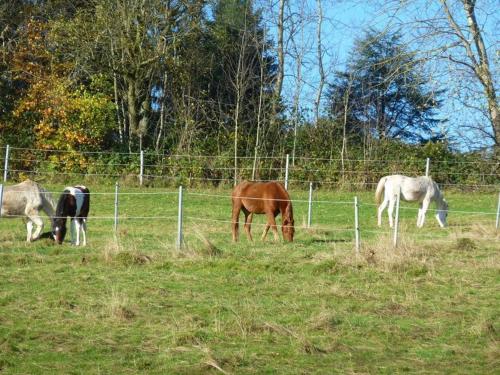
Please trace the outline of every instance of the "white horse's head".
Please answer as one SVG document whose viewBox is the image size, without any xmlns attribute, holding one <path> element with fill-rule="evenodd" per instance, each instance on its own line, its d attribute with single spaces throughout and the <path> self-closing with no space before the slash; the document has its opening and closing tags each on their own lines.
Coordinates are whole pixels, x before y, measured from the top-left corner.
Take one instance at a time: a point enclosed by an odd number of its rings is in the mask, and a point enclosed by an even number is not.
<svg viewBox="0 0 500 375">
<path fill-rule="evenodd" d="M 448 212 L 448 204 L 444 198 L 443 198 L 441 202 L 438 203 L 436 218 L 439 224 L 442 228 L 446 227 L 447 223 L 446 223 Z"/>
</svg>

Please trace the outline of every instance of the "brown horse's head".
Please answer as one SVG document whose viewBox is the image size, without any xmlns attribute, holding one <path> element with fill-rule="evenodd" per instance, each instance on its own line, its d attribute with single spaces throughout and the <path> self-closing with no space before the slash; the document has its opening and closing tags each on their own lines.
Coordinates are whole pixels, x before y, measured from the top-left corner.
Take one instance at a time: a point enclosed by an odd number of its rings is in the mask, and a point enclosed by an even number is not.
<svg viewBox="0 0 500 375">
<path fill-rule="evenodd" d="M 287 205 L 287 206 L 284 213 L 282 215 L 282 232 L 284 240 L 287 241 L 292 242 L 293 240 L 295 230 L 294 227 L 294 223 L 292 207 L 291 202 Z"/>
</svg>

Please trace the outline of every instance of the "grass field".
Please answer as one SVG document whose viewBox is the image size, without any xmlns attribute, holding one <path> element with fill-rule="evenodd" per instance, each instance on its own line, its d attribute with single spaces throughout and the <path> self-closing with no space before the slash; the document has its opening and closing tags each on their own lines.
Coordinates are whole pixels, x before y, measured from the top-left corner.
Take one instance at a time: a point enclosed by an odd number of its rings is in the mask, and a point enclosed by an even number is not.
<svg viewBox="0 0 500 375">
<path fill-rule="evenodd" d="M 400 246 L 394 250 L 386 216 L 383 228 L 377 228 L 372 193 L 359 193 L 362 250 L 356 257 L 353 242 L 353 193 L 315 192 L 312 229 L 307 229 L 307 192 L 291 192 L 295 202 L 296 241 L 292 244 L 258 241 L 264 218 L 254 219 L 255 242 L 250 244 L 242 233 L 239 244 L 230 242 L 230 190 L 196 190 L 184 192 L 185 242 L 183 249 L 176 251 L 177 190 L 167 194 L 120 194 L 120 220 L 116 242 L 113 235 L 113 194 L 92 194 L 88 246 L 77 248 L 67 243 L 57 247 L 48 238 L 25 245 L 25 229 L 20 220 L 0 219 L 0 374 L 188 374 L 225 373 L 236 374 L 431 373 L 498 374 L 500 329 L 500 234 L 494 228 L 495 215 L 458 213 L 454 211 L 496 212 L 497 194 L 445 193 L 450 204 L 449 227 L 441 230 L 430 211 L 424 229 L 417 230 L 415 205 L 405 204 L 402 209 Z M 122 188 L 123 193 L 159 193 L 166 189 Z M 90 186 L 92 192 L 112 192 L 114 187 Z M 139 217 L 148 216 L 166 217 L 154 220 Z M 61 186 L 51 186 L 50 190 L 60 191 Z"/>
</svg>

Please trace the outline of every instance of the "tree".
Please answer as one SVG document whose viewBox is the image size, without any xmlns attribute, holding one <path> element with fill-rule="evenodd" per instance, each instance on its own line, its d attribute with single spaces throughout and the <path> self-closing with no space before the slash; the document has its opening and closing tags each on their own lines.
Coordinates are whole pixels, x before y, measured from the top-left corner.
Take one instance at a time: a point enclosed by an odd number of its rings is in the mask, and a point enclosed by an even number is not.
<svg viewBox="0 0 500 375">
<path fill-rule="evenodd" d="M 452 93 L 448 100 L 452 106 L 455 101 L 462 110 L 460 114 L 460 123 L 455 125 L 461 134 L 468 134 L 468 147 L 472 142 L 475 147 L 494 146 L 500 151 L 500 112 L 498 100 L 498 80 L 493 72 L 498 71 L 498 59 L 492 59 L 498 52 L 498 0 L 410 0 L 403 2 L 399 0 L 383 0 L 387 13 L 398 13 L 400 21 L 400 28 L 405 28 L 419 45 L 420 54 L 435 66 L 437 73 L 441 75 Z"/>
<path fill-rule="evenodd" d="M 379 33 L 370 28 L 365 34 L 363 38 L 356 40 L 345 71 L 336 73 L 328 93 L 328 110 L 331 117 L 345 122 L 347 133 L 362 135 L 368 134 L 379 139 L 401 139 L 407 141 L 423 141 L 431 135 L 440 120 L 435 118 L 435 111 L 440 107 L 439 96 L 442 92 L 429 89 L 430 78 L 425 75 L 422 63 L 414 58 L 414 54 L 403 44 L 400 33 Z"/>
</svg>

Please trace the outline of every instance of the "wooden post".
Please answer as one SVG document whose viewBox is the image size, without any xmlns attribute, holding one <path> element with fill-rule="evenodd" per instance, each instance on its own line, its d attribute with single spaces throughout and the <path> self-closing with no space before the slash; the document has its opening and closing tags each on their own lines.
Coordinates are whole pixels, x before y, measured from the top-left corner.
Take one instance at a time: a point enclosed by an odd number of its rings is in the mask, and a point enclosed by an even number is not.
<svg viewBox="0 0 500 375">
<path fill-rule="evenodd" d="M 182 207 L 183 209 L 183 189 L 182 185 L 180 186 L 179 186 L 178 207 L 178 224 L 177 239 L 176 246 L 179 251 L 182 247 L 183 237 L 182 225 L 183 217 Z"/>
<path fill-rule="evenodd" d="M 285 189 L 288 190 L 288 186 L 289 170 L 289 154 L 286 154 L 286 158 L 285 173 Z"/>
<path fill-rule="evenodd" d="M 7 144 L 6 149 L 4 165 L 4 170 L 3 181 L 5 182 L 7 181 L 8 169 L 8 165 L 10 150 L 10 146 L 8 145 Z"/>
<path fill-rule="evenodd" d="M 313 188 L 313 184 L 314 183 L 310 182 L 309 190 L 308 209 L 308 215 L 307 224 L 307 228 L 310 228 L 311 226 L 312 212 L 312 198 Z"/>
<path fill-rule="evenodd" d="M 359 254 L 360 246 L 360 237 L 359 218 L 359 211 L 358 198 L 356 195 L 354 198 L 354 203 L 355 223 L 355 244 L 356 254 Z"/>
<path fill-rule="evenodd" d="M 114 209 L 114 232 L 115 236 L 117 235 L 118 219 L 118 197 L 119 185 L 117 181 L 115 184 L 115 190 Z"/>
<path fill-rule="evenodd" d="M 394 227 L 394 234 L 393 243 L 394 247 L 397 247 L 398 239 L 399 216 L 400 202 L 401 190 L 400 188 L 397 195 L 396 208 L 396 213 Z"/>
<path fill-rule="evenodd" d="M 140 186 L 144 185 L 143 184 L 143 180 L 144 164 L 144 152 L 142 149 L 140 152 L 140 172 L 139 176 Z"/>
<path fill-rule="evenodd" d="M 426 161 L 426 169 L 425 176 L 428 177 L 429 177 L 430 169 L 430 158 L 427 158 Z"/>
</svg>

